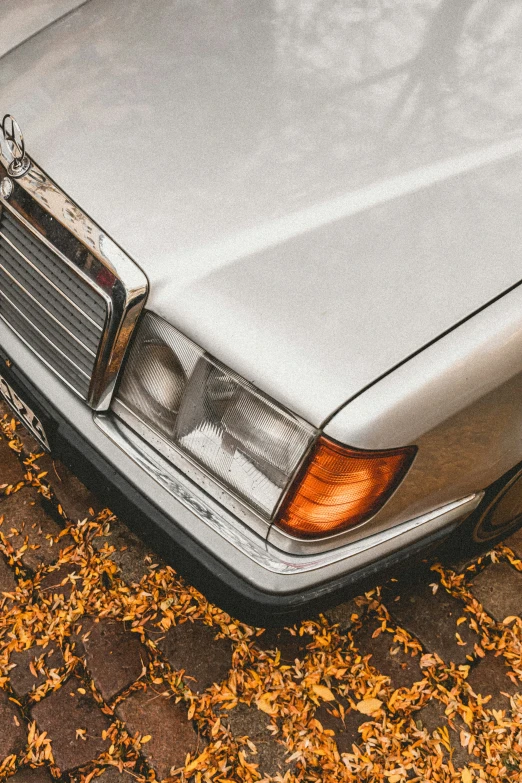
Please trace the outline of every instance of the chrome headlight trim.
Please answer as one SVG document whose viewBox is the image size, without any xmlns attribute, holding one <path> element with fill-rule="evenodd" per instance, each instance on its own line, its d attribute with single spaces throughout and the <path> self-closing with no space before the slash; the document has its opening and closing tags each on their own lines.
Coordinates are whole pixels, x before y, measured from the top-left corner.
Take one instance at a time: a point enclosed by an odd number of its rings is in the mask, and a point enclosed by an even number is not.
<svg viewBox="0 0 522 783">
<path fill-rule="evenodd" d="M 113 412 L 174 465 L 181 469 L 215 499 L 256 530 L 265 530 L 288 487 L 316 439 L 317 430 L 208 354 L 170 323 L 150 311 L 144 311 L 123 371 L 120 384 L 111 406 Z"/>
<path fill-rule="evenodd" d="M 212 498 L 242 523 L 263 538 L 267 535 L 271 522 L 264 518 L 240 498 L 234 495 L 213 475 L 184 452 L 169 442 L 159 434 L 155 432 L 121 401 L 114 397 L 111 407 L 112 417 L 106 415 L 96 416 L 95 421 L 119 446 L 133 442 L 130 436 L 131 431 L 146 446 L 150 464 L 155 463 L 151 458 L 153 452 L 164 465 L 170 465 L 173 473 L 185 476 L 187 481 L 196 486 L 205 497 Z M 150 472 L 154 476 L 157 472 L 153 467 Z M 128 437 L 122 436 L 125 431 Z"/>
<path fill-rule="evenodd" d="M 95 410 L 106 410 L 109 406 L 124 355 L 148 291 L 148 282 L 144 273 L 130 257 L 55 184 L 31 159 L 30 168 L 21 176 L 10 180 L 12 187 L 4 189 L 4 196 L 0 195 L 0 214 L 4 208 L 11 212 L 24 227 L 53 252 L 94 290 L 105 299 L 107 306 L 107 318 L 90 383 L 87 402 Z M 0 179 L 7 177 L 8 162 L 0 153 Z M 49 228 L 52 234 L 52 241 L 48 240 Z"/>
</svg>

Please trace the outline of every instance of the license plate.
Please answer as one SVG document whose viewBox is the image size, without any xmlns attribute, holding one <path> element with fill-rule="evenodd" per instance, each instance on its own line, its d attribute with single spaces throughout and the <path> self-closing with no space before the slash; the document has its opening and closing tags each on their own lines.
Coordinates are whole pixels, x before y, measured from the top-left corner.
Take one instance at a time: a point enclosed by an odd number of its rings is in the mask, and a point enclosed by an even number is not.
<svg viewBox="0 0 522 783">
<path fill-rule="evenodd" d="M 26 427 L 35 438 L 43 447 L 46 450 L 50 452 L 50 446 L 43 426 L 40 420 L 27 403 L 23 401 L 20 397 L 5 379 L 0 374 L 0 393 L 21 423 Z"/>
</svg>

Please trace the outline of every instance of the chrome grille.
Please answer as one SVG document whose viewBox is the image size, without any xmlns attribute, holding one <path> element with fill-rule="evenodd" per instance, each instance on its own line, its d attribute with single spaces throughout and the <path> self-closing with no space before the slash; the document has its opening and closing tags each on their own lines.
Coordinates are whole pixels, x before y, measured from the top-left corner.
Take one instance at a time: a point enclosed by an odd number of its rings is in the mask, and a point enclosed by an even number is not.
<svg viewBox="0 0 522 783">
<path fill-rule="evenodd" d="M 83 397 L 88 398 L 90 384 L 107 316 L 107 301 L 57 254 L 35 236 L 28 228 L 4 207 L 0 214 L 0 314 L 39 356 Z"/>
</svg>

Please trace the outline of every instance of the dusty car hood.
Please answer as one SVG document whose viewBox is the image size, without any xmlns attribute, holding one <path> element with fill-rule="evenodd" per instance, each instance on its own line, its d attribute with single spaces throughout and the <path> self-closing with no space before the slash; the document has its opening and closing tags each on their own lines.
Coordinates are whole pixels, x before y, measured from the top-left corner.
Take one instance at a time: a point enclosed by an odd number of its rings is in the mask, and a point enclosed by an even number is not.
<svg viewBox="0 0 522 783">
<path fill-rule="evenodd" d="M 20 0 L 1 0 L 0 11 L 0 57 L 1 57 L 32 36 L 82 4 L 83 0 L 30 0 L 30 2 L 20 2 Z"/>
<path fill-rule="evenodd" d="M 485 6 L 467 0 L 366 6 L 285 2 L 261 3 L 257 0 L 155 0 L 92 0 L 0 60 L 0 109 L 14 113 L 24 129 L 29 150 L 37 161 L 145 270 L 152 286 L 148 304 L 223 361 L 317 426 L 368 384 L 522 278 L 522 180 L 520 168 L 522 144 L 522 12 L 517 1 Z"/>
</svg>

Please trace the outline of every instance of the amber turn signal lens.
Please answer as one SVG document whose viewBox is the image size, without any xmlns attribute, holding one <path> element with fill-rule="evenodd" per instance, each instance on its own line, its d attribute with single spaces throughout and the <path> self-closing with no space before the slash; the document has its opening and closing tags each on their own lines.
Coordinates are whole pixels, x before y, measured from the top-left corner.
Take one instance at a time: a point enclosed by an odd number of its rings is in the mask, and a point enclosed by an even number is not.
<svg viewBox="0 0 522 783">
<path fill-rule="evenodd" d="M 415 446 L 384 451 L 362 451 L 348 448 L 322 436 L 316 445 L 308 462 L 296 481 L 296 486 L 280 510 L 275 522 L 278 527 L 299 538 L 317 538 L 339 532 L 352 527 L 366 520 L 381 508 L 404 477 L 412 462 L 416 452 Z"/>
</svg>

